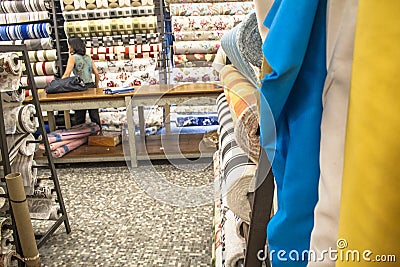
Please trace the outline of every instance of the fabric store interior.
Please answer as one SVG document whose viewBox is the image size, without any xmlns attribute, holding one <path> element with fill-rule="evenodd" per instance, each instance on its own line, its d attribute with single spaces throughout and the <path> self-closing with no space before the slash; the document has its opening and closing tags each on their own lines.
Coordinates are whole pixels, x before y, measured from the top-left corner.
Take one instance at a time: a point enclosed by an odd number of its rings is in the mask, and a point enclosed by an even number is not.
<svg viewBox="0 0 400 267">
<path fill-rule="evenodd" d="M 231 1 L 211 0 L 0 0 L 0 7 L 0 164 L 0 266 L 92 266 L 295 267 L 400 266 L 400 199 L 399 162 L 400 158 L 399 79 L 395 78 L 400 66 L 400 2 L 395 0 L 316 0 L 300 1 L 278 0 Z"/>
</svg>

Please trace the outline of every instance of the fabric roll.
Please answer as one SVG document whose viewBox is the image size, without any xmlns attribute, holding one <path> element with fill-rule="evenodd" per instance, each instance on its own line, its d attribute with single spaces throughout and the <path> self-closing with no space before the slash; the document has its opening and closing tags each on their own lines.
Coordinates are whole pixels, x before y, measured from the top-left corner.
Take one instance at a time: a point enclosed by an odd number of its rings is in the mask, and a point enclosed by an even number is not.
<svg viewBox="0 0 400 267">
<path fill-rule="evenodd" d="M 172 25 L 174 32 L 199 31 L 218 31 L 229 30 L 236 26 L 237 24 L 245 18 L 245 15 L 232 15 L 234 16 L 226 15 L 220 15 L 216 16 L 192 16 L 188 17 L 184 16 L 172 16 Z"/>
<path fill-rule="evenodd" d="M 319 1 L 293 2 L 284 0 L 275 1 L 266 19 L 265 24 L 269 29 L 267 37 L 263 44 L 263 54 L 273 70 L 262 81 L 260 100 L 266 99 L 260 102 L 260 121 L 261 143 L 272 165 L 273 172 L 275 177 L 278 203 L 278 210 L 268 223 L 267 232 L 268 243 L 272 252 L 282 250 L 287 255 L 295 250 L 298 256 L 309 249 L 311 232 L 314 221 L 314 209 L 318 198 L 320 127 L 322 112 L 322 91 L 326 75 L 326 1 Z M 307 259 L 285 257 L 286 261 L 282 261 L 280 256 L 274 254 L 271 258 L 272 266 L 278 267 L 307 266 Z M 271 136 L 276 128 L 276 148 L 273 144 Z M 273 122 L 270 115 L 272 111 Z"/>
<path fill-rule="evenodd" d="M 100 77 L 100 87 L 119 87 L 128 86 L 128 87 L 141 85 L 148 84 L 157 84 L 159 81 L 159 73 L 156 69 L 157 65 L 157 61 L 152 58 L 145 58 L 141 59 L 139 58 L 132 60 L 106 61 L 95 61 L 95 64 L 99 71 Z"/>
<path fill-rule="evenodd" d="M 220 42 L 218 41 L 177 41 L 175 42 L 174 43 L 174 53 L 177 54 L 215 54 L 219 48 L 220 46 Z"/>
<path fill-rule="evenodd" d="M 245 20 L 221 38 L 221 46 L 229 59 L 239 72 L 249 80 L 254 86 L 258 87 L 260 83 L 258 76 L 259 71 L 256 71 L 256 67 L 261 67 L 260 59 L 262 59 L 262 42 L 258 30 L 255 12 L 243 19 Z"/>
<path fill-rule="evenodd" d="M 236 2 L 206 3 L 201 3 L 179 4 L 170 4 L 169 9 L 172 16 L 196 16 L 219 15 L 241 15 L 249 13 L 254 9 L 254 5 L 252 1 L 240 3 Z"/>
<path fill-rule="evenodd" d="M 11 166 L 12 173 L 13 172 L 17 172 L 21 173 L 22 178 L 25 191 L 26 195 L 32 195 L 34 191 L 34 186 L 36 183 L 37 172 L 37 168 L 33 168 L 34 163 L 33 159 L 33 155 L 29 156 L 26 156 L 21 154 L 17 154 Z"/>
<path fill-rule="evenodd" d="M 4 41 L 0 41 L 0 45 L 16 45 L 25 44 L 27 48 L 28 51 L 43 50 L 48 50 L 53 49 L 54 42 L 52 38 L 42 38 L 40 39 L 32 39 L 22 40 Z"/>
<path fill-rule="evenodd" d="M 216 55 L 214 54 L 187 54 L 185 55 L 174 55 L 173 60 L 174 58 L 174 64 L 178 65 L 181 64 L 185 64 L 185 65 L 190 62 L 200 62 L 200 61 L 212 63 Z"/>
<path fill-rule="evenodd" d="M 67 140 L 63 141 L 59 141 L 52 143 L 49 144 L 50 150 L 53 151 L 60 147 L 61 147 L 71 142 L 71 140 Z M 45 150 L 45 148 L 44 144 L 39 144 L 39 149 L 44 150 Z"/>
<path fill-rule="evenodd" d="M 56 63 L 58 62 L 54 61 L 50 61 L 48 62 L 41 62 L 31 63 L 31 67 L 34 75 L 37 76 L 49 76 L 54 75 L 58 73 L 58 68 Z"/>
<path fill-rule="evenodd" d="M 22 73 L 21 62 L 17 53 L 0 53 L 0 92 L 10 91 L 14 91 L 19 89 L 19 80 Z"/>
<path fill-rule="evenodd" d="M 19 107 L 16 111 L 17 117 L 17 132 L 20 133 L 35 133 L 39 125 L 38 118 L 34 115 L 36 115 L 36 109 L 34 105 L 32 104 L 26 104 L 28 105 L 23 105 Z"/>
<path fill-rule="evenodd" d="M 206 3 L 211 2 L 208 0 L 166 0 L 165 2 L 169 4 L 170 3 Z M 230 2 L 247 2 L 245 1 L 239 0 L 235 1 L 237 0 L 230 0 Z M 222 0 L 213 0 L 213 2 L 225 2 Z"/>
<path fill-rule="evenodd" d="M 81 138 L 86 137 L 90 135 L 99 131 L 100 127 L 95 123 L 90 123 L 86 124 L 82 124 L 74 126 L 69 129 L 63 129 L 52 132 L 47 135 L 49 143 L 51 143 L 68 140 Z"/>
<path fill-rule="evenodd" d="M 22 105 L 18 104 L 5 107 L 4 118 L 5 125 L 6 129 L 6 134 L 25 133 L 35 133 L 37 128 L 39 125 L 37 117 L 35 117 L 36 111 L 35 106 L 31 104 L 26 105 Z"/>
<path fill-rule="evenodd" d="M 7 103 L 17 102 L 22 103 L 25 99 L 25 89 L 18 88 L 18 89 L 13 91 L 1 92 L 1 96 L 3 101 Z M 22 86 L 24 86 L 23 84 Z M 6 113 L 5 111 L 4 113 Z"/>
<path fill-rule="evenodd" d="M 0 26 L 0 41 L 25 40 L 26 39 L 47 38 L 51 36 L 51 27 L 50 23 L 38 23 L 36 24 L 30 24 L 14 25 Z"/>
<path fill-rule="evenodd" d="M 86 54 L 91 56 L 93 60 L 109 61 L 118 60 L 126 60 L 138 58 L 156 58 L 161 50 L 161 44 L 149 44 L 147 45 L 139 45 L 123 46 L 101 47 L 98 48 L 94 47 L 86 49 Z"/>
<path fill-rule="evenodd" d="M 327 60 L 328 74 L 325 83 L 322 101 L 323 107 L 321 126 L 320 171 L 321 170 L 318 193 L 319 198 L 314 211 L 314 227 L 312 231 L 310 247 L 311 251 L 318 251 L 329 250 L 329 248 L 336 248 L 337 243 L 340 212 L 340 206 L 346 129 L 348 113 L 348 104 L 350 91 L 351 71 L 353 60 L 353 53 L 355 30 L 357 18 L 357 12 L 358 0 L 350 1 L 331 1 L 328 7 L 328 23 L 327 34 L 332 37 L 327 38 Z M 329 258 L 325 258 L 320 261 L 309 260 L 308 267 L 335 267 L 335 261 Z"/>
<path fill-rule="evenodd" d="M 400 2 L 393 0 L 383 1 L 360 0 L 358 3 L 349 104 L 345 141 L 343 178 L 341 196 L 339 226 L 337 248 L 342 255 L 355 255 L 354 251 L 359 252 L 360 260 L 338 260 L 335 265 L 339 267 L 348 266 L 385 266 L 394 267 L 399 265 L 398 260 L 400 256 L 399 246 L 400 230 L 397 223 L 399 219 L 400 203 L 399 191 L 400 185 L 399 153 L 400 143 L 398 137 L 400 129 L 400 121 L 397 115 L 400 110 L 397 103 L 400 96 L 398 88 L 400 84 L 397 75 L 399 53 L 400 34 L 398 10 L 400 10 Z"/>
<path fill-rule="evenodd" d="M 225 249 L 223 252 L 223 256 L 225 259 L 225 267 L 237 267 L 240 263 L 244 261 L 244 253 L 246 246 L 244 238 L 237 235 L 236 228 L 236 222 L 234 213 L 230 210 L 226 211 L 225 220 L 223 224 L 224 235 L 225 237 Z"/>
<path fill-rule="evenodd" d="M 176 82 L 204 82 L 219 81 L 219 77 L 217 72 L 215 71 L 213 67 L 200 67 L 198 68 L 174 68 L 173 71 L 173 81 Z"/>
<path fill-rule="evenodd" d="M 25 1 L 21 0 L 17 1 L 2 1 L 2 3 L 0 7 L 2 13 L 12 13 L 33 12 L 37 12 L 46 11 L 49 7 L 50 9 L 50 4 L 48 1 L 40 0 L 34 0 L 30 1 L 26 0 Z"/>
<path fill-rule="evenodd" d="M 159 38 L 159 34 L 156 33 L 152 34 L 142 34 L 122 35 L 99 37 L 83 38 L 86 44 L 86 47 L 93 48 L 99 47 L 120 46 L 134 45 L 151 44 L 159 44 L 160 40 Z"/>
<path fill-rule="evenodd" d="M 256 163 L 258 162 L 260 148 L 258 131 L 259 121 L 259 113 L 258 109 L 259 97 L 259 92 L 246 78 L 237 71 L 237 69 L 231 66 L 225 66 L 220 73 L 222 81 L 226 89 L 224 89 L 227 101 L 230 107 L 231 112 L 234 124 L 235 124 L 235 139 L 240 148 Z"/>
<path fill-rule="evenodd" d="M 36 76 L 35 75 L 34 80 L 36 87 L 37 88 L 45 88 L 47 84 L 49 84 L 53 79 L 54 81 L 55 77 L 54 75 L 49 75 L 51 76 Z M 27 76 L 23 76 L 22 78 L 21 76 L 21 81 L 20 81 L 22 86 L 28 86 L 29 82 L 28 78 Z"/>
<path fill-rule="evenodd" d="M 60 147 L 59 147 L 53 151 L 51 151 L 52 156 L 56 158 L 60 158 L 64 156 L 66 154 L 77 148 L 82 145 L 87 143 L 88 139 L 88 136 L 77 139 L 71 139 L 71 142 L 68 143 Z"/>
<path fill-rule="evenodd" d="M 8 151 L 10 162 L 13 162 L 18 153 L 20 153 L 26 156 L 29 156 L 34 155 L 33 154 L 36 149 L 36 147 L 34 143 L 28 143 L 26 142 L 35 140 L 33 135 L 31 134 L 16 134 L 12 135 L 7 135 L 6 141 L 7 140 Z M 1 157 L 0 155 L 0 159 L 1 161 Z"/>
<path fill-rule="evenodd" d="M 228 32 L 223 30 L 221 31 L 188 31 L 174 32 L 174 35 L 175 41 L 194 41 L 213 40 L 220 40 L 225 33 L 227 33 Z"/>
<path fill-rule="evenodd" d="M 30 12 L 18 13 L 0 14 L 1 18 L 0 20 L 2 25 L 16 24 L 19 23 L 25 23 L 33 21 L 37 21 L 48 20 L 50 19 L 50 13 L 47 11 L 39 11 L 35 12 Z"/>
<path fill-rule="evenodd" d="M 37 62 L 52 61 L 56 61 L 57 59 L 57 51 L 54 49 L 50 50 L 44 50 L 32 51 L 28 51 L 30 62 Z"/>
<path fill-rule="evenodd" d="M 37 248 L 29 211 L 21 175 L 20 173 L 11 173 L 6 176 L 6 182 L 13 212 L 16 226 L 22 249 L 24 257 L 30 260 L 25 260 L 25 264 L 29 267 L 41 266 L 38 249 Z"/>
<path fill-rule="evenodd" d="M 44 220 L 48 220 L 52 211 L 53 205 L 53 201 L 52 199 L 40 198 L 27 198 L 29 212 L 30 214 L 30 218 L 33 219 Z"/>
</svg>

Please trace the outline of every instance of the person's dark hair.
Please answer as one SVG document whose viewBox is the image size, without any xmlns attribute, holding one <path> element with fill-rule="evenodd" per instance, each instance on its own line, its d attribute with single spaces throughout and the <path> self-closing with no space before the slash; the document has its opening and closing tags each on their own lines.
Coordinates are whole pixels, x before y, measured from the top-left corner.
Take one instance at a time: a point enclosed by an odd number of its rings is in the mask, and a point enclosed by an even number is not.
<svg viewBox="0 0 400 267">
<path fill-rule="evenodd" d="M 76 37 L 72 37 L 68 39 L 68 44 L 72 47 L 73 51 L 74 54 L 78 54 L 83 56 L 84 55 L 86 54 L 86 47 L 84 41 L 80 38 Z"/>
</svg>

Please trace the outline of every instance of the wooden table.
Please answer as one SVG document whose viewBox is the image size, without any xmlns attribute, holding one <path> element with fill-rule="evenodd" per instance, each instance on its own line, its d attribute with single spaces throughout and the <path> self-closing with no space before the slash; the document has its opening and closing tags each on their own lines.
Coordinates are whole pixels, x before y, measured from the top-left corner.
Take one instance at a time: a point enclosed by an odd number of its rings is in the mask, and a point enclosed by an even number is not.
<svg viewBox="0 0 400 267">
<path fill-rule="evenodd" d="M 191 84 L 169 85 L 156 85 L 142 86 L 133 92 L 122 94 L 104 94 L 102 88 L 92 88 L 82 92 L 75 92 L 55 94 L 47 94 L 43 92 L 38 93 L 42 111 L 47 111 L 50 129 L 55 130 L 54 111 L 64 111 L 66 123 L 66 127 L 70 127 L 69 110 L 127 107 L 127 118 L 133 118 L 133 107 L 137 106 L 139 119 L 140 136 L 135 138 L 134 131 L 135 127 L 133 119 L 127 119 L 129 149 L 129 153 L 125 153 L 130 157 L 132 167 L 137 167 L 137 160 L 148 159 L 156 159 L 180 157 L 180 153 L 175 153 L 176 144 L 172 144 L 171 149 L 166 149 L 161 146 L 169 140 L 176 142 L 176 138 L 171 138 L 169 122 L 169 107 L 173 104 L 183 104 L 187 106 L 215 105 L 215 100 L 219 94 L 223 92 L 223 88 L 217 84 L 207 83 L 195 83 Z M 55 160 L 56 163 L 88 162 L 109 161 L 120 161 L 125 160 L 121 144 L 118 148 L 96 147 L 84 146 L 72 151 L 63 157 Z M 146 144 L 144 130 L 144 117 L 143 106 L 161 105 L 165 107 L 165 120 L 166 130 L 168 137 L 163 136 L 159 137 L 149 137 L 148 141 L 157 147 L 160 141 L 164 141 L 158 149 L 152 149 Z M 191 151 L 184 151 L 185 157 L 195 157 L 199 156 L 199 152 L 192 148 Z M 181 142 L 187 142 L 188 138 L 183 138 Z M 138 150 L 137 143 L 140 144 L 138 156 Z M 26 101 L 31 100 L 27 97 Z M 199 136 L 193 139 L 199 139 Z"/>
</svg>

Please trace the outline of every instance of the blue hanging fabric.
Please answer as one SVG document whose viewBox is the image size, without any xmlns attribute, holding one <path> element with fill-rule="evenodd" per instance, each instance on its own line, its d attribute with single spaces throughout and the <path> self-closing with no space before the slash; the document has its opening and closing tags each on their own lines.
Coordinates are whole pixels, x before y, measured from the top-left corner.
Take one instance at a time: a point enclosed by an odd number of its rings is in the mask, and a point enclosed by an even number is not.
<svg viewBox="0 0 400 267">
<path fill-rule="evenodd" d="M 322 112 L 321 98 L 326 74 L 326 0 L 295 1 L 291 0 L 276 0 L 264 22 L 265 26 L 269 27 L 269 32 L 263 46 L 263 52 L 265 57 L 272 69 L 271 73 L 267 74 L 262 81 L 261 91 L 260 116 L 261 143 L 272 163 L 272 167 L 277 186 L 278 210 L 269 223 L 267 231 L 267 235 L 271 258 L 273 267 L 282 266 L 307 266 L 307 252 L 304 258 L 301 253 L 309 251 L 310 237 L 313 226 L 313 211 L 318 198 L 319 160 L 320 127 Z M 271 146 L 271 137 L 275 132 L 270 118 L 271 111 L 276 125 L 276 149 Z"/>
</svg>

